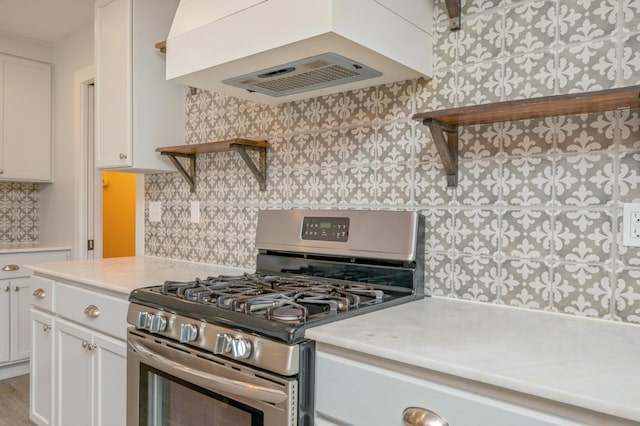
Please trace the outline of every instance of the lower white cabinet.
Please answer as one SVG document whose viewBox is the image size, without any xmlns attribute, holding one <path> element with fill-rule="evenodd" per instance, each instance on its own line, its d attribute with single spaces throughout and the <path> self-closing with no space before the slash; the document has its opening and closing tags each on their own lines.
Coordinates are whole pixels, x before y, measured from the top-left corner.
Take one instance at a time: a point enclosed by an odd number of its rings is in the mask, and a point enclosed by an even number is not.
<svg viewBox="0 0 640 426">
<path fill-rule="evenodd" d="M 62 319 L 56 319 L 56 349 L 57 405 L 57 424 L 73 426 L 100 425 L 124 425 L 126 421 L 126 343 Z"/>
<path fill-rule="evenodd" d="M 28 279 L 0 280 L 0 364 L 18 362 L 28 359 L 29 355 L 29 310 L 30 300 L 28 296 L 30 285 Z"/>
<path fill-rule="evenodd" d="M 29 369 L 28 363 L 31 349 L 31 334 L 30 307 L 33 299 L 32 292 L 33 282 L 29 270 L 25 268 L 23 264 L 67 260 L 69 251 L 63 251 L 0 254 L 0 380 L 6 378 L 28 373 Z"/>
<path fill-rule="evenodd" d="M 52 424 L 53 400 L 53 368 L 54 340 L 54 315 L 31 308 L 31 331 L 32 341 L 30 397 L 30 417 L 36 424 L 48 426 Z"/>
<path fill-rule="evenodd" d="M 370 425 L 405 426 L 402 413 L 408 408 L 413 408 L 415 415 L 409 417 L 409 425 L 412 417 L 418 426 L 417 419 L 428 410 L 435 416 L 442 418 L 451 426 L 476 426 L 480 425 L 495 426 L 577 426 L 583 423 L 576 423 L 568 419 L 551 415 L 465 390 L 429 381 L 411 374 L 373 364 L 368 360 L 361 360 L 325 351 L 319 344 L 316 360 L 316 425 Z"/>
<path fill-rule="evenodd" d="M 49 282 L 54 299 L 49 314 L 43 306 L 33 305 L 32 311 L 33 351 L 31 369 L 31 400 L 30 419 L 38 425 L 81 426 L 117 426 L 126 424 L 126 311 L 128 304 L 126 296 L 120 297 L 72 283 L 63 283 L 40 277 L 34 277 L 44 288 Z"/>
</svg>

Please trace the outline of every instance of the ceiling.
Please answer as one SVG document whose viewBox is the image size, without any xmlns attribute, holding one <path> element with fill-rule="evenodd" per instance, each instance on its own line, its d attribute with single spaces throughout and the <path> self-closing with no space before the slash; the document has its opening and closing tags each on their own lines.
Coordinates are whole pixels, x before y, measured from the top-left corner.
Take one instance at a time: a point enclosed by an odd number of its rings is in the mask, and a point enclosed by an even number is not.
<svg viewBox="0 0 640 426">
<path fill-rule="evenodd" d="M 90 25 L 93 20 L 93 0 L 0 0 L 0 34 L 17 36 L 51 46 L 80 29 Z"/>
</svg>

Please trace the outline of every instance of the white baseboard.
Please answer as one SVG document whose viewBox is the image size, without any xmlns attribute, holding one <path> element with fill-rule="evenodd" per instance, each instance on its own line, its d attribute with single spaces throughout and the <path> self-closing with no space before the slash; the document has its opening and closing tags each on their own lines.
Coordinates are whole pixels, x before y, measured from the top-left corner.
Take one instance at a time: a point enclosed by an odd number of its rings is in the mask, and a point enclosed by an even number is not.
<svg viewBox="0 0 640 426">
<path fill-rule="evenodd" d="M 2 366 L 0 366 L 0 380 L 2 380 L 30 373 L 29 365 L 29 361 L 24 361 L 24 362 Z"/>
</svg>

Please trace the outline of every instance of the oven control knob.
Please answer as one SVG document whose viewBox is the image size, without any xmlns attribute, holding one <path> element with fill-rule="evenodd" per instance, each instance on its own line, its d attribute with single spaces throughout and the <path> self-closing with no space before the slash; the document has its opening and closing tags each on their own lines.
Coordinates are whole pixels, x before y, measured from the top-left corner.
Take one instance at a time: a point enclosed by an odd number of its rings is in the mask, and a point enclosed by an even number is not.
<svg viewBox="0 0 640 426">
<path fill-rule="evenodd" d="M 166 319 L 163 315 L 159 314 L 158 315 L 152 316 L 149 327 L 149 331 L 152 333 L 156 333 L 160 332 L 165 331 L 167 326 L 167 321 Z"/>
<path fill-rule="evenodd" d="M 152 315 L 151 315 L 147 312 L 139 312 L 138 315 L 136 326 L 137 329 L 149 329 L 151 321 Z"/>
<path fill-rule="evenodd" d="M 250 341 L 246 339 L 242 338 L 237 338 L 232 341 L 231 345 L 234 358 L 239 359 L 245 359 L 249 357 L 251 353 L 252 346 Z"/>
<path fill-rule="evenodd" d="M 198 329 L 195 325 L 188 323 L 184 323 L 186 324 L 181 324 L 180 330 L 179 341 L 182 343 L 194 342 L 196 340 L 198 333 Z"/>
</svg>

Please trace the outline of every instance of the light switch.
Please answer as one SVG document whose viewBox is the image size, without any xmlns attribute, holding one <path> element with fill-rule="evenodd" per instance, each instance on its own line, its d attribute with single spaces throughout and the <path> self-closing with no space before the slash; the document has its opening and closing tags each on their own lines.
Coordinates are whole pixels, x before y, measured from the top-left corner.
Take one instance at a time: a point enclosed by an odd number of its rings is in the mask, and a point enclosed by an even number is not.
<svg viewBox="0 0 640 426">
<path fill-rule="evenodd" d="M 191 201 L 191 223 L 200 223 L 200 206 L 199 201 Z"/>
<path fill-rule="evenodd" d="M 153 202 L 149 202 L 149 221 L 152 222 L 160 222 L 161 220 L 161 202 L 157 201 L 151 201 Z"/>
</svg>

